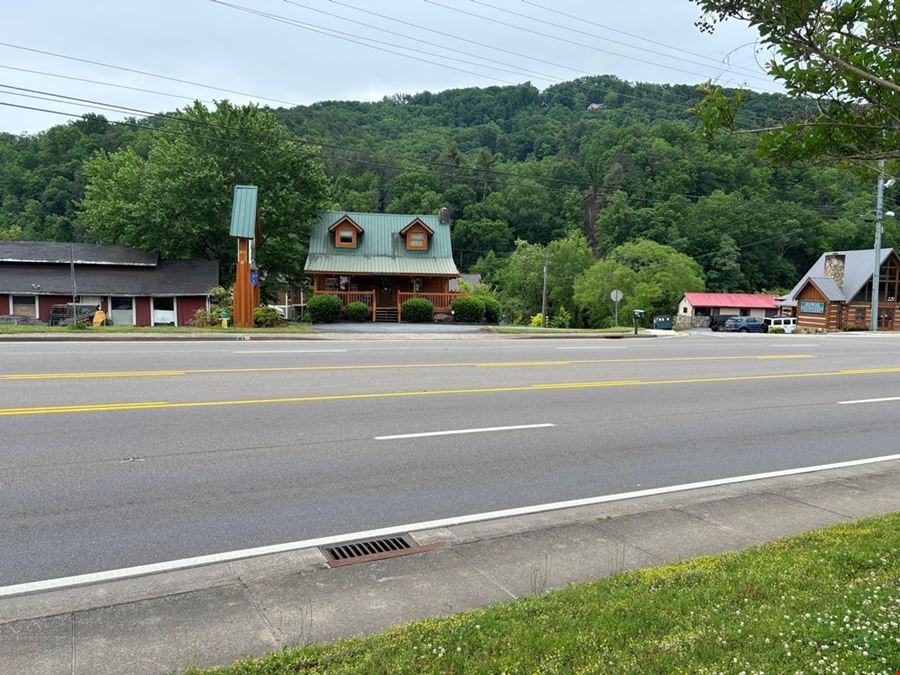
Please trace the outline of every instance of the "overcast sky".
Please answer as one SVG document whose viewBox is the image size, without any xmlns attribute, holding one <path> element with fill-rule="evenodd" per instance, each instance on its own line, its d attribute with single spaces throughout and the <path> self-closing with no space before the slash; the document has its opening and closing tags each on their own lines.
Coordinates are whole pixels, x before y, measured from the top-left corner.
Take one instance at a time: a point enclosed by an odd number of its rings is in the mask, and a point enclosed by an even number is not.
<svg viewBox="0 0 900 675">
<path fill-rule="evenodd" d="M 33 0 L 4 4 L 0 34 L 0 92 L 0 102 L 82 114 L 91 110 L 119 120 L 124 116 L 76 102 L 58 102 L 56 94 L 151 111 L 170 111 L 194 99 L 256 100 L 272 106 L 306 104 L 324 100 L 377 100 L 386 95 L 530 81 L 539 88 L 590 74 L 612 74 L 629 81 L 694 84 L 711 78 L 729 86 L 744 86 L 760 91 L 779 91 L 760 69 L 754 50 L 756 34 L 739 23 L 722 26 L 711 36 L 700 33 L 693 24 L 700 13 L 689 0 L 306 0 L 228 0 L 231 4 L 306 24 L 306 29 L 206 0 L 87 0 Z M 72 118 L 0 105 L 0 131 L 34 133 Z M 28 51 L 24 47 L 110 64 L 196 83 L 188 84 Z M 150 93 L 28 72 L 21 69 L 157 91 Z M 51 101 L 22 97 L 12 92 L 55 99 Z M 241 92 L 233 93 L 207 88 L 200 84 Z M 25 88 L 46 93 L 24 92 L 9 87 Z"/>
</svg>

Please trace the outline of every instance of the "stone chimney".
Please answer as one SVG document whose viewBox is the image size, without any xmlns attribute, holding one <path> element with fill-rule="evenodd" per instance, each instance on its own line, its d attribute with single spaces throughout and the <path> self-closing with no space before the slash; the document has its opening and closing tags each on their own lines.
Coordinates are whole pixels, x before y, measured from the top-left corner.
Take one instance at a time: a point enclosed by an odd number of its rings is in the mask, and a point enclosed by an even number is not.
<svg viewBox="0 0 900 675">
<path fill-rule="evenodd" d="M 844 285 L 845 263 L 845 256 L 840 254 L 832 253 L 826 255 L 824 263 L 824 275 L 832 279 L 839 289 L 843 290 Z"/>
<path fill-rule="evenodd" d="M 439 210 L 439 222 L 442 224 L 451 225 L 451 212 L 449 208 L 445 206 Z"/>
</svg>

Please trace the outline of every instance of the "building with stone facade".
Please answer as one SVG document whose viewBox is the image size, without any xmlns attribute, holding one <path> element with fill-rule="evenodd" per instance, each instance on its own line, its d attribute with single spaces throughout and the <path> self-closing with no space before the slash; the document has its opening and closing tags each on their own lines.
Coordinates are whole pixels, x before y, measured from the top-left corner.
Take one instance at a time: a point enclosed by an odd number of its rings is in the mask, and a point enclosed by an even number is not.
<svg viewBox="0 0 900 675">
<path fill-rule="evenodd" d="M 869 328 L 871 317 L 872 285 L 875 257 L 874 248 L 863 250 L 824 252 L 796 285 L 781 301 L 782 313 L 796 316 L 798 328 L 833 331 L 838 330 L 864 330 Z M 900 305 L 900 258 L 892 248 L 885 248 L 880 251 L 878 329 L 893 330 Z"/>
</svg>

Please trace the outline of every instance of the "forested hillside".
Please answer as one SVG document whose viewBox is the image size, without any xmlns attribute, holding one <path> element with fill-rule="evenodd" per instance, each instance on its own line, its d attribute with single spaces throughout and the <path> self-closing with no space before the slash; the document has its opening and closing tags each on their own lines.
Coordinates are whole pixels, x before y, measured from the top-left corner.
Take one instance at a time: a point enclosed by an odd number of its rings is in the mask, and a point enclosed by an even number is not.
<svg viewBox="0 0 900 675">
<path fill-rule="evenodd" d="M 756 291 L 788 288 L 822 250 L 871 247 L 874 173 L 862 165 L 774 165 L 756 156 L 756 133 L 723 134 L 710 141 L 700 137 L 689 109 L 703 94 L 688 86 L 633 85 L 610 77 L 591 77 L 556 85 L 541 92 L 529 84 L 393 96 L 376 103 L 328 102 L 273 112 L 297 140 L 318 146 L 331 185 L 322 206 L 349 210 L 435 213 L 443 204 L 452 207 L 455 256 L 461 269 L 481 271 L 499 285 L 509 255 L 525 242 L 540 247 L 582 233 L 596 258 L 604 258 L 622 244 L 648 239 L 670 247 L 699 262 L 707 289 Z M 84 162 L 98 152 L 130 147 L 139 158 L 148 156 L 159 134 L 91 117 L 29 137 L 0 134 L 0 238 L 109 240 L 115 222 L 100 228 L 80 216 L 77 207 L 85 192 Z M 799 103 L 782 96 L 749 93 L 736 124 L 745 130 L 766 126 L 797 113 Z M 227 136 L 260 145 L 268 140 L 254 131 L 242 136 L 229 126 Z M 887 219 L 884 243 L 895 246 L 900 232 L 893 219 Z M 217 136 L 227 132 L 189 127 L 179 132 Z M 889 195 L 886 207 L 896 207 L 896 195 Z M 159 127 L 160 117 L 139 124 Z"/>
</svg>

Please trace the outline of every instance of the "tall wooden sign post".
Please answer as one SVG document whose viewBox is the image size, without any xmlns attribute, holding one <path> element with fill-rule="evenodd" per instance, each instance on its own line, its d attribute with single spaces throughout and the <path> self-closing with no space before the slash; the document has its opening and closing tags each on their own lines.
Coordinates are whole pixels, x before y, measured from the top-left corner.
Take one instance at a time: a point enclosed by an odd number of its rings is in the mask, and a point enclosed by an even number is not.
<svg viewBox="0 0 900 675">
<path fill-rule="evenodd" d="M 233 290 L 234 314 L 234 326 L 242 328 L 251 328 L 254 324 L 254 310 L 259 301 L 259 284 L 255 259 L 255 251 L 260 231 L 256 186 L 235 185 L 230 232 L 231 236 L 237 238 L 237 258 L 236 275 Z"/>
</svg>

